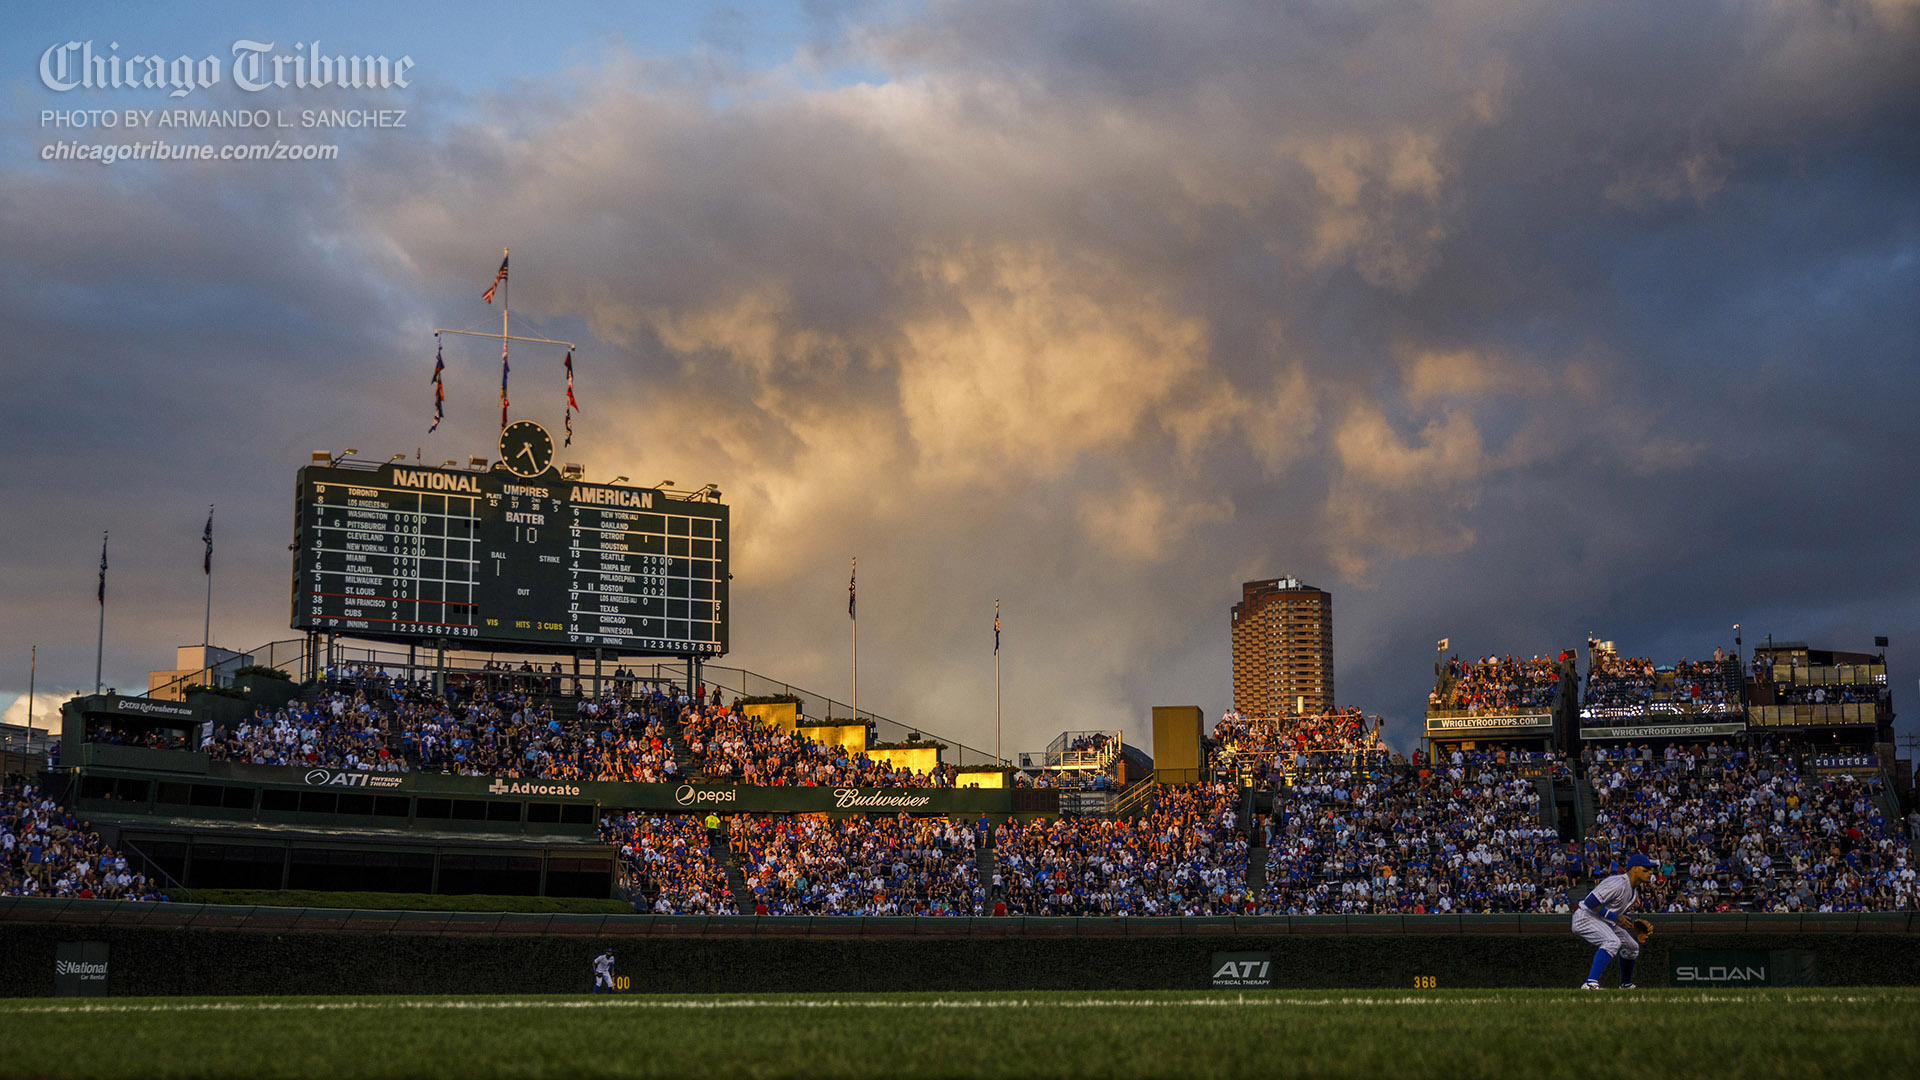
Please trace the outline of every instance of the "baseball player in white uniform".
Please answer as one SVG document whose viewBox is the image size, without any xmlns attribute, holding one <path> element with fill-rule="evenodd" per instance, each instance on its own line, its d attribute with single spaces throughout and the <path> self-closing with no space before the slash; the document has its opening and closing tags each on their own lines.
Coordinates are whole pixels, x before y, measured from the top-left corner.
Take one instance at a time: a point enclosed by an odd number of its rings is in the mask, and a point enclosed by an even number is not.
<svg viewBox="0 0 1920 1080">
<path fill-rule="evenodd" d="M 594 971 L 593 994 L 599 994 L 603 985 L 610 994 L 614 991 L 613 969 L 615 962 L 614 950 L 610 947 L 592 961 Z"/>
<path fill-rule="evenodd" d="M 1572 919 L 1572 932 L 1597 948 L 1587 979 L 1580 989 L 1597 990 L 1601 988 L 1599 979 L 1617 953 L 1620 964 L 1620 989 L 1634 989 L 1633 975 L 1642 937 L 1651 930 L 1650 924 L 1629 918 L 1628 913 L 1637 901 L 1637 889 L 1652 879 L 1654 864 L 1647 855 L 1636 853 L 1629 858 L 1625 872 L 1603 878 L 1576 909 Z"/>
</svg>

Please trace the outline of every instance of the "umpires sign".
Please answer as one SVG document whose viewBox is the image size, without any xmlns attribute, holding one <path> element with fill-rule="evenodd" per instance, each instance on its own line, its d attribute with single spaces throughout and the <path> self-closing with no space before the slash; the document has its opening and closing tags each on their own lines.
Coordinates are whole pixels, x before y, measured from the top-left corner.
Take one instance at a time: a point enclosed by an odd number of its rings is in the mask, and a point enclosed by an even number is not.
<svg viewBox="0 0 1920 1080">
<path fill-rule="evenodd" d="M 1271 954 L 1266 952 L 1217 952 L 1212 954 L 1211 971 L 1211 985 L 1215 988 L 1271 988 Z"/>
<path fill-rule="evenodd" d="M 61 942 L 56 944 L 55 981 L 55 996 L 106 996 L 108 992 L 108 965 L 109 945 L 103 942 Z"/>
</svg>

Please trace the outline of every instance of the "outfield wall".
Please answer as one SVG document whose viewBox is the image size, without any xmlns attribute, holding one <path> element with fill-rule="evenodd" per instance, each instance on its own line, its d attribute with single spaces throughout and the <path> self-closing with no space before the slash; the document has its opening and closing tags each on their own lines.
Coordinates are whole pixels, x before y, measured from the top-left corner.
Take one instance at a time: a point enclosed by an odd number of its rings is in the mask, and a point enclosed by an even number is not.
<svg viewBox="0 0 1920 1080">
<path fill-rule="evenodd" d="M 511 993 L 586 992 L 591 958 L 608 945 L 617 948 L 618 970 L 637 991 L 666 993 L 1177 989 L 1208 988 L 1214 952 L 1270 953 L 1275 988 L 1363 988 L 1466 987 L 1574 987 L 1583 978 L 1592 953 L 1559 916 L 1214 918 L 1206 919 L 812 919 L 535 915 L 246 908 L 74 901 L 0 901 L 0 996 L 50 996 L 58 943 L 104 942 L 110 950 L 110 992 L 116 995 L 218 994 Z M 1920 915 L 1669 917 L 1645 949 L 1638 979 L 1642 986 L 1669 986 L 1671 950 L 1740 951 L 1750 955 L 1810 954 L 1818 985 L 1920 985 Z"/>
</svg>

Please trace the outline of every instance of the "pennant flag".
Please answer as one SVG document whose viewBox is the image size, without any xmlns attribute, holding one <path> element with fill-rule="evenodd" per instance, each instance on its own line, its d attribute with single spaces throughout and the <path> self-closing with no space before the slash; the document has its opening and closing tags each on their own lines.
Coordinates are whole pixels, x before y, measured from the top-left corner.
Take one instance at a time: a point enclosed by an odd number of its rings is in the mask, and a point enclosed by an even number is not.
<svg viewBox="0 0 1920 1080">
<path fill-rule="evenodd" d="M 428 432 L 433 434 L 444 417 L 444 392 L 443 373 L 444 369 L 443 352 L 440 336 L 436 333 L 436 362 L 431 381 L 434 388 L 435 410 L 434 417 Z"/>
<path fill-rule="evenodd" d="M 1441 638 L 1437 643 L 1437 651 L 1444 652 L 1450 647 L 1450 638 Z"/>
<path fill-rule="evenodd" d="M 566 378 L 566 401 L 565 424 L 566 437 L 563 445 L 570 446 L 572 435 L 571 412 L 579 408 L 573 392 L 573 369 L 571 349 L 566 352 L 565 362 Z"/>
<path fill-rule="evenodd" d="M 996 656 L 1000 650 L 1000 636 L 1001 632 L 1000 621 L 1000 603 L 997 599 L 995 605 L 994 630 L 994 651 Z"/>
<path fill-rule="evenodd" d="M 108 568 L 107 545 L 108 534 L 103 531 L 103 543 L 99 569 L 98 598 L 100 605 L 104 608 L 104 600 L 106 577 Z"/>
<path fill-rule="evenodd" d="M 508 279 L 508 262 L 507 253 L 503 248 L 503 260 L 492 283 L 483 295 L 483 300 L 490 305 L 500 284 Z"/>
<path fill-rule="evenodd" d="M 856 590 L 857 558 L 852 561 L 852 568 L 850 572 L 849 589 L 849 615 L 850 619 L 856 618 Z"/>
<path fill-rule="evenodd" d="M 205 546 L 203 569 L 206 575 L 210 576 L 211 570 L 211 558 L 213 551 L 213 542 L 212 525 L 214 508 L 210 504 L 209 515 L 203 533 L 203 539 Z"/>
<path fill-rule="evenodd" d="M 503 337 L 502 348 L 502 363 L 503 367 L 500 399 L 501 405 L 501 425 L 503 429 L 507 426 L 509 402 L 508 395 L 508 381 L 510 370 L 508 359 L 508 341 Z"/>
</svg>

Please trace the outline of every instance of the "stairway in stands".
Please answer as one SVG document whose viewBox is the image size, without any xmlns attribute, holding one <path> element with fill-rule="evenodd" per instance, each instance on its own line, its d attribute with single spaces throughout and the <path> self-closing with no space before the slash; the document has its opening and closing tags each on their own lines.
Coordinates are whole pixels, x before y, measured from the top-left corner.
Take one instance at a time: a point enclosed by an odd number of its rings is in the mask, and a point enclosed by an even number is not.
<svg viewBox="0 0 1920 1080">
<path fill-rule="evenodd" d="M 1594 824 L 1596 812 L 1596 802 L 1590 776 L 1580 776 L 1575 781 L 1578 803 L 1579 835 L 1583 838 L 1589 835 Z"/>
<path fill-rule="evenodd" d="M 988 842 L 980 844 L 976 849 L 976 882 L 984 896 L 983 905 L 984 909 L 979 914 L 990 914 L 992 905 L 995 898 L 992 887 L 993 877 L 997 870 L 997 853 L 991 845 L 991 833 L 988 833 Z"/>
<path fill-rule="evenodd" d="M 676 769 L 676 774 L 683 782 L 698 783 L 705 779 L 702 763 L 693 753 L 685 741 L 681 726 L 676 718 L 670 718 L 666 725 L 668 732 L 668 747 L 673 757 Z"/>
<path fill-rule="evenodd" d="M 730 828 L 724 825 L 720 834 L 709 836 L 709 853 L 724 869 L 737 911 L 741 914 L 754 914 L 754 901 L 749 892 L 744 873 L 734 857 L 728 839 Z"/>
</svg>

